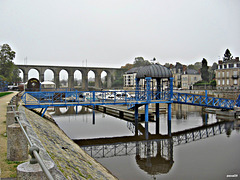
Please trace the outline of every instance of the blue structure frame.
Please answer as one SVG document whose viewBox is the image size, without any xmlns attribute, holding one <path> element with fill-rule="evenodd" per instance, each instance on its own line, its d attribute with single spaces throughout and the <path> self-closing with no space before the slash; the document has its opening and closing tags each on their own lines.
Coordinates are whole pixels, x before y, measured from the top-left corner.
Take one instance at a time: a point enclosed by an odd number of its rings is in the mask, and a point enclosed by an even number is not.
<svg viewBox="0 0 240 180">
<path fill-rule="evenodd" d="M 62 91 L 46 92 L 42 91 L 36 92 L 25 92 L 22 97 L 22 100 L 26 107 L 30 109 L 38 108 L 42 108 L 42 117 L 46 111 L 48 107 L 53 106 L 84 106 L 107 105 L 126 105 L 130 108 L 135 108 L 135 124 L 138 125 L 138 107 L 145 104 L 145 136 L 148 140 L 148 120 L 149 116 L 148 111 L 149 107 L 147 106 L 151 103 L 156 103 L 156 134 L 160 133 L 159 132 L 159 103 L 164 103 L 168 104 L 168 135 L 171 136 L 171 104 L 174 103 L 193 105 L 208 107 L 224 109 L 232 109 L 236 106 L 240 107 L 240 95 L 237 100 L 233 100 L 220 98 L 208 97 L 207 94 L 203 95 L 198 95 L 185 93 L 181 93 L 173 92 L 173 77 L 169 78 L 169 89 L 164 91 L 160 86 L 160 81 L 161 80 L 157 79 L 157 91 L 151 91 L 151 77 L 145 77 L 146 86 L 144 90 L 140 90 L 139 85 L 139 79 L 136 80 L 136 91 Z M 134 96 L 127 96 L 127 94 L 131 94 Z M 123 95 L 119 97 L 119 93 Z M 109 94 L 111 94 L 111 98 L 109 98 Z M 137 127 L 136 130 L 137 133 Z"/>
</svg>

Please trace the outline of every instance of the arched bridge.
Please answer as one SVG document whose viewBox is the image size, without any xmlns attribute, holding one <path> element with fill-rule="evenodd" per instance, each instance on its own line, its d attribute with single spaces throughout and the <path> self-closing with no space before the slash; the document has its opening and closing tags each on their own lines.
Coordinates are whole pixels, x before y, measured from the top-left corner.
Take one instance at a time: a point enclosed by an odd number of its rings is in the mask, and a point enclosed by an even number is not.
<svg viewBox="0 0 240 180">
<path fill-rule="evenodd" d="M 112 84 L 113 81 L 117 78 L 116 76 L 116 72 L 120 72 L 121 75 L 122 70 L 119 68 L 96 67 L 88 67 L 58 66 L 52 66 L 44 65 L 46 66 L 40 65 L 17 65 L 17 66 L 23 73 L 23 81 L 26 82 L 29 80 L 28 74 L 31 69 L 34 69 L 38 71 L 39 75 L 39 81 L 42 82 L 44 81 L 44 74 L 46 70 L 50 70 L 53 72 L 54 78 L 54 83 L 56 84 L 56 88 L 60 88 L 60 83 L 59 79 L 60 75 L 60 71 L 63 70 L 67 71 L 68 75 L 68 88 L 73 88 L 74 86 L 74 74 L 76 71 L 80 71 L 82 75 L 82 89 L 84 90 L 88 90 L 88 72 L 93 71 L 95 75 L 95 87 L 97 88 L 101 88 L 101 74 L 102 72 L 106 72 L 107 76 L 107 88 L 111 88 Z"/>
</svg>

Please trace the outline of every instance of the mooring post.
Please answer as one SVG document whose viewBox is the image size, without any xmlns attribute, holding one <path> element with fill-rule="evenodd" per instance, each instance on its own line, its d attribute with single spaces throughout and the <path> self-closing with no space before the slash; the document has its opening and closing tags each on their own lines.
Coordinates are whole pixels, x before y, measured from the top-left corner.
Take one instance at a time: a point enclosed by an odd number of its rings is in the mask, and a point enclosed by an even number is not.
<svg viewBox="0 0 240 180">
<path fill-rule="evenodd" d="M 168 135 L 171 136 L 171 103 L 168 103 Z"/>
<path fill-rule="evenodd" d="M 160 124 L 159 119 L 159 114 L 160 116 L 159 109 L 159 103 L 156 103 L 156 134 L 159 134 L 159 127 L 160 125 L 159 122 Z"/>
</svg>

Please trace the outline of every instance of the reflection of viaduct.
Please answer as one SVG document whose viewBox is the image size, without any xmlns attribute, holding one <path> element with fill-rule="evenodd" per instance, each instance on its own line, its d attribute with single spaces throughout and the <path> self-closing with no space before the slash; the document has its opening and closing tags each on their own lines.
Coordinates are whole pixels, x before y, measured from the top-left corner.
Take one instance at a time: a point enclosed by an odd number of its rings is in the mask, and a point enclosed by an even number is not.
<svg viewBox="0 0 240 180">
<path fill-rule="evenodd" d="M 82 89 L 84 90 L 88 90 L 88 73 L 89 71 L 93 71 L 95 75 L 95 87 L 97 88 L 101 88 L 101 74 L 102 72 L 106 72 L 107 76 L 107 88 L 111 88 L 112 84 L 112 82 L 116 79 L 115 75 L 117 71 L 121 71 L 121 69 L 119 68 L 107 68 L 101 67 L 103 68 L 97 67 L 80 67 L 60 66 L 52 66 L 32 65 L 17 65 L 19 69 L 23 71 L 23 82 L 27 82 L 28 80 L 28 74 L 31 69 L 33 69 L 37 70 L 39 74 L 39 78 L 40 82 L 44 82 L 44 74 L 46 70 L 50 70 L 53 72 L 54 76 L 54 84 L 55 82 L 57 88 L 61 87 L 60 86 L 59 79 L 60 74 L 59 76 L 61 70 L 66 70 L 68 74 L 68 88 L 73 88 L 74 86 L 74 74 L 76 71 L 80 71 L 82 75 Z"/>
<path fill-rule="evenodd" d="M 69 106 L 67 107 L 54 107 L 54 114 L 52 114 L 56 116 L 61 115 L 61 116 L 64 115 L 71 115 L 79 113 L 80 114 L 92 114 L 92 110 L 91 110 L 88 108 L 84 106 L 78 106 L 76 110 L 76 106 Z"/>
</svg>

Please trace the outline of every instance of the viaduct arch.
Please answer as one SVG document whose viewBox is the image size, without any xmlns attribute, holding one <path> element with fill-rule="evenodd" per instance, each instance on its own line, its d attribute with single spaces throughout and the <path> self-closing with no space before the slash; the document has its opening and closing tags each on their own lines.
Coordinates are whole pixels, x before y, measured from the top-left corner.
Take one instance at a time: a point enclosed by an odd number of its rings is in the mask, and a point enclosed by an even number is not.
<svg viewBox="0 0 240 180">
<path fill-rule="evenodd" d="M 62 70 L 66 70 L 68 74 L 68 88 L 73 88 L 74 86 L 74 72 L 78 70 L 81 72 L 82 76 L 82 89 L 84 90 L 88 90 L 88 73 L 89 71 L 93 71 L 95 75 L 95 88 L 101 88 L 101 73 L 105 71 L 107 75 L 107 88 L 111 88 L 112 87 L 112 83 L 115 79 L 116 81 L 116 75 L 115 77 L 117 71 L 123 71 L 119 68 L 115 68 L 97 67 L 81 67 L 65 66 L 61 66 L 33 65 L 16 65 L 23 73 L 23 82 L 27 82 L 29 78 L 28 74 L 31 69 L 35 69 L 38 71 L 39 75 L 39 81 L 42 82 L 44 81 L 44 72 L 49 69 L 53 72 L 54 76 L 54 83 L 56 84 L 56 88 L 60 88 L 60 83 L 59 78 L 61 69 Z"/>
</svg>

